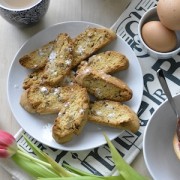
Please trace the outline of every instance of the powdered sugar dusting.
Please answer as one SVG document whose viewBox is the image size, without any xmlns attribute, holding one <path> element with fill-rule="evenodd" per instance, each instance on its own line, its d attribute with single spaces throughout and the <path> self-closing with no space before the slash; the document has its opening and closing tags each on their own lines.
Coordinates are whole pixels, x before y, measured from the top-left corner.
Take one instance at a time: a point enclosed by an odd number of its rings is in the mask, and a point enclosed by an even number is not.
<svg viewBox="0 0 180 180">
<path fill-rule="evenodd" d="M 55 51 L 52 51 L 49 56 L 49 61 L 53 61 L 56 57 L 57 55 Z"/>
<path fill-rule="evenodd" d="M 51 141 L 54 140 L 52 136 L 52 127 L 53 125 L 49 123 L 45 124 L 42 128 L 42 134 L 43 138 L 47 141 Z"/>
</svg>

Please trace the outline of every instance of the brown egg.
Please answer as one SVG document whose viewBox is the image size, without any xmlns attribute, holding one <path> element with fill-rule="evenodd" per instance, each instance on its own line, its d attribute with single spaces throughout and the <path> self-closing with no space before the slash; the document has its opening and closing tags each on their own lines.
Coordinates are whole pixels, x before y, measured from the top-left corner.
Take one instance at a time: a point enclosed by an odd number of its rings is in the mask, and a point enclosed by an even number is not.
<svg viewBox="0 0 180 180">
<path fill-rule="evenodd" d="M 163 25 L 172 30 L 180 30 L 180 1 L 178 0 L 159 0 L 159 1 L 157 5 L 157 12 L 160 20 Z"/>
<path fill-rule="evenodd" d="M 175 32 L 166 28 L 166 27 L 161 24 L 161 22 L 157 21 L 150 21 L 143 25 L 141 32 L 142 33 L 142 37 L 147 46 L 156 51 L 161 52 L 167 52 L 172 50 L 175 49 L 177 42 L 177 38 Z"/>
</svg>

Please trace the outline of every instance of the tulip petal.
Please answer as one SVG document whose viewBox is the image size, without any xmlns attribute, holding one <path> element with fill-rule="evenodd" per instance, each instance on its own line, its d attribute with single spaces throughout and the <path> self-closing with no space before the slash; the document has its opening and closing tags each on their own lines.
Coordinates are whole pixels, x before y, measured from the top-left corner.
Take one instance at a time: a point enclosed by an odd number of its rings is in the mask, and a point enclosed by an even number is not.
<svg viewBox="0 0 180 180">
<path fill-rule="evenodd" d="M 8 158 L 9 156 L 9 154 L 7 150 L 5 149 L 0 149 L 0 158 Z"/>
<path fill-rule="evenodd" d="M 14 137 L 10 134 L 9 133 L 2 130 L 0 130 L 0 158 L 6 158 L 10 157 L 16 153 L 17 151 L 17 143 Z"/>
<path fill-rule="evenodd" d="M 14 137 L 10 134 L 2 130 L 0 130 L 0 145 L 2 146 L 6 146 L 6 147 L 10 145 L 15 141 L 16 141 Z"/>
</svg>

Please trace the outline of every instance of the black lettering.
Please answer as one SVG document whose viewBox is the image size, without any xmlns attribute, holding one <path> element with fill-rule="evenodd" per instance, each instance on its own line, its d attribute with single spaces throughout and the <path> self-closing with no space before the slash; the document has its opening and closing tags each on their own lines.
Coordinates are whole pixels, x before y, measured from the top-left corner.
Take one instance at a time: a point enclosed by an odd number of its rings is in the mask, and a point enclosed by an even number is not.
<svg viewBox="0 0 180 180">
<path fill-rule="evenodd" d="M 123 147 L 128 150 L 134 145 L 136 141 L 139 137 L 141 134 L 142 133 L 138 131 L 136 134 L 132 133 L 128 131 L 124 131 L 123 135 L 122 136 L 115 139 L 115 141 Z M 124 155 L 121 151 L 120 153 L 122 156 L 123 157 Z"/>
<path fill-rule="evenodd" d="M 162 68 L 164 71 L 164 73 L 165 77 L 172 81 L 173 82 L 178 85 L 180 85 L 180 78 L 177 77 L 173 75 L 177 70 L 178 72 L 178 68 L 180 68 L 180 62 L 177 62 L 172 58 L 168 59 L 162 59 L 158 61 L 156 61 L 156 63 L 152 66 L 152 70 L 153 68 L 156 72 L 159 68 Z M 168 70 L 164 69 L 163 68 L 163 66 L 161 66 L 165 63 L 168 63 L 170 65 Z"/>
</svg>

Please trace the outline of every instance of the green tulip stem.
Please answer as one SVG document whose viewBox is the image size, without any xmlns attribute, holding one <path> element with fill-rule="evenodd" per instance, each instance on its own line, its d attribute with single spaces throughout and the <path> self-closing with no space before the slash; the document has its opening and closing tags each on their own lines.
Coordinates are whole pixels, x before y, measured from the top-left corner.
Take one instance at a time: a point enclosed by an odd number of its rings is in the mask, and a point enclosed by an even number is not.
<svg viewBox="0 0 180 180">
<path fill-rule="evenodd" d="M 33 157 L 30 155 L 20 150 L 17 150 L 17 153 L 22 156 L 28 159 L 33 161 L 34 162 L 38 163 L 48 168 L 51 168 L 52 170 L 52 166 L 48 163 L 45 162 Z"/>
</svg>

